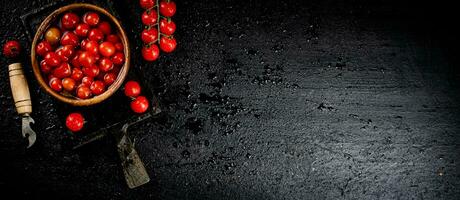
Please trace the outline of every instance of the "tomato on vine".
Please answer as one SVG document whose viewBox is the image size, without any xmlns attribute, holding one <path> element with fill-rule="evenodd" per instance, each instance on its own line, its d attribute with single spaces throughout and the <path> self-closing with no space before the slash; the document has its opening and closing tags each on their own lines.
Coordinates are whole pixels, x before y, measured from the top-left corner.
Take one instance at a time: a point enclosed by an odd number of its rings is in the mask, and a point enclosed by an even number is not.
<svg viewBox="0 0 460 200">
<path fill-rule="evenodd" d="M 167 35 L 171 35 L 175 32 L 176 28 L 176 27 L 175 23 L 170 19 L 171 18 L 165 19 L 164 18 L 160 20 L 160 32 Z"/>
<path fill-rule="evenodd" d="M 155 0 L 140 0 L 139 2 L 141 7 L 144 9 L 148 9 L 154 7 L 155 3 Z"/>
<path fill-rule="evenodd" d="M 159 56 L 159 49 L 157 45 L 155 44 L 150 44 L 152 45 L 144 46 L 142 49 L 142 55 L 144 59 L 144 60 L 149 61 L 155 61 Z"/>
<path fill-rule="evenodd" d="M 160 3 L 159 7 L 160 13 L 161 14 L 164 16 L 168 17 L 172 17 L 175 14 L 176 10 L 176 6 L 175 2 L 167 0 L 162 0 Z"/>
<path fill-rule="evenodd" d="M 162 37 L 160 40 L 160 47 L 162 51 L 169 53 L 175 50 L 177 44 L 175 39 L 172 37 Z"/>
<path fill-rule="evenodd" d="M 155 25 L 158 21 L 158 14 L 155 10 L 151 9 L 152 10 L 148 10 L 144 11 L 141 17 L 142 23 L 145 25 L 150 26 Z"/>
</svg>

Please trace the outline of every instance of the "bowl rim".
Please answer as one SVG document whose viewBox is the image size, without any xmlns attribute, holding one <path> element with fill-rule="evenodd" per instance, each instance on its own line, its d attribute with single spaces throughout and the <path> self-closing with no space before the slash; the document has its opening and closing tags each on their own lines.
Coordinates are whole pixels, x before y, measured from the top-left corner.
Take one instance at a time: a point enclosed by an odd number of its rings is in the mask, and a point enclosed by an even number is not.
<svg viewBox="0 0 460 200">
<path fill-rule="evenodd" d="M 119 89 L 127 76 L 130 65 L 130 59 L 129 42 L 125 32 L 117 18 L 101 7 L 92 4 L 84 3 L 74 3 L 58 8 L 47 16 L 38 27 L 33 39 L 31 49 L 31 62 L 34 74 L 41 87 L 44 88 L 47 93 L 61 101 L 76 106 L 90 106 L 101 102 L 108 98 Z M 35 48 L 40 38 L 51 25 L 56 20 L 64 13 L 73 10 L 79 10 L 81 9 L 85 9 L 98 12 L 99 14 L 103 14 L 107 18 L 115 25 L 123 45 L 123 49 L 125 58 L 125 62 L 118 73 L 117 78 L 107 89 L 104 93 L 93 97 L 89 99 L 79 99 L 76 97 L 72 98 L 62 95 L 50 88 L 44 79 L 39 66 Z"/>
</svg>

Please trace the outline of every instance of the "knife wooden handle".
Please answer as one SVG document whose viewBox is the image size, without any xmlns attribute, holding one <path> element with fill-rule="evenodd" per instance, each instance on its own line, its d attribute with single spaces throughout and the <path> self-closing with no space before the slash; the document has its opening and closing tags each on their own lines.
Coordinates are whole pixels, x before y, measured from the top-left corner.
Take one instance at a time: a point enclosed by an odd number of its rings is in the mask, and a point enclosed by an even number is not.
<svg viewBox="0 0 460 200">
<path fill-rule="evenodd" d="M 26 78 L 25 78 L 21 63 L 13 63 L 8 66 L 10 82 L 11 89 L 16 109 L 19 115 L 20 114 L 30 114 L 32 111 L 32 105 L 30 96 L 29 89 Z"/>
</svg>

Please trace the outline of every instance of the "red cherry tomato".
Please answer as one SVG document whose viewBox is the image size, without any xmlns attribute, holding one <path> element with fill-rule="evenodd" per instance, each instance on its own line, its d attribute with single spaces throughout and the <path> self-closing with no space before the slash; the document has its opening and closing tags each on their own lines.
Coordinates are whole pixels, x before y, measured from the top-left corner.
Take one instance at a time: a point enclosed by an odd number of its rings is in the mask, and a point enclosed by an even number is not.
<svg viewBox="0 0 460 200">
<path fill-rule="evenodd" d="M 91 91 L 94 95 L 98 95 L 103 93 L 105 90 L 105 86 L 104 82 L 97 80 L 93 82 L 90 87 Z"/>
<path fill-rule="evenodd" d="M 102 30 L 96 29 L 91 29 L 88 35 L 88 39 L 91 40 L 98 42 L 102 41 L 104 38 L 104 36 L 102 32 L 100 31 Z"/>
<path fill-rule="evenodd" d="M 74 52 L 74 47 L 71 45 L 60 46 L 56 51 L 56 54 L 59 56 L 62 61 L 67 62 L 72 56 Z"/>
<path fill-rule="evenodd" d="M 21 50 L 20 42 L 13 40 L 6 42 L 3 47 L 3 55 L 9 58 L 13 58 L 18 56 Z"/>
<path fill-rule="evenodd" d="M 84 117 L 79 113 L 72 113 L 68 115 L 66 119 L 66 126 L 69 130 L 73 132 L 77 132 L 79 131 L 83 128 L 84 124 Z"/>
<path fill-rule="evenodd" d="M 115 81 L 116 77 L 115 73 L 109 72 L 110 73 L 106 73 L 103 78 L 104 82 L 107 86 L 110 86 Z"/>
<path fill-rule="evenodd" d="M 155 3 L 154 0 L 140 0 L 139 2 L 141 7 L 144 9 L 148 9 L 154 7 Z"/>
<path fill-rule="evenodd" d="M 95 64 L 96 59 L 88 52 L 82 52 L 81 54 L 80 52 L 79 58 L 78 60 L 80 64 L 84 67 L 90 67 Z"/>
<path fill-rule="evenodd" d="M 88 86 L 89 87 L 92 83 L 94 80 L 94 79 L 95 78 L 86 76 L 84 77 L 83 77 L 81 81 L 82 85 Z"/>
<path fill-rule="evenodd" d="M 74 90 L 76 86 L 76 81 L 74 79 L 70 78 L 66 78 L 62 79 L 62 81 L 63 89 L 70 92 Z"/>
<path fill-rule="evenodd" d="M 78 98 L 82 99 L 86 99 L 91 97 L 92 95 L 91 91 L 89 87 L 85 85 L 80 85 L 77 89 L 76 93 Z"/>
<path fill-rule="evenodd" d="M 158 30 L 156 28 L 153 28 L 149 29 L 144 29 L 141 34 L 141 38 L 144 43 L 148 44 L 154 42 L 158 39 Z"/>
<path fill-rule="evenodd" d="M 107 21 L 103 21 L 99 23 L 98 28 L 103 34 L 107 35 L 111 34 L 112 29 L 110 23 L 107 22 Z"/>
<path fill-rule="evenodd" d="M 112 59 L 106 58 L 102 58 L 99 63 L 99 67 L 103 72 L 107 72 L 113 69 L 114 66 L 112 61 L 110 60 Z"/>
<path fill-rule="evenodd" d="M 102 55 L 106 57 L 110 57 L 111 56 L 115 53 L 116 50 L 114 45 L 110 42 L 102 42 L 99 46 L 99 50 L 101 54 Z"/>
<path fill-rule="evenodd" d="M 172 20 L 168 19 L 168 20 L 163 18 L 163 19 L 160 20 L 160 32 L 167 35 L 171 35 L 175 32 L 176 28 L 176 26 L 174 22 Z"/>
<path fill-rule="evenodd" d="M 53 71 L 53 76 L 57 77 L 58 78 L 62 78 L 60 79 L 71 76 L 72 71 L 70 65 L 66 62 L 63 63 Z"/>
<path fill-rule="evenodd" d="M 96 65 L 93 65 L 89 67 L 83 67 L 82 70 L 85 75 L 91 77 L 95 77 L 99 74 L 100 70 L 99 69 Z"/>
<path fill-rule="evenodd" d="M 43 73 L 47 74 L 51 72 L 52 67 L 47 64 L 46 61 L 47 60 L 42 60 L 40 63 L 40 68 Z"/>
<path fill-rule="evenodd" d="M 122 65 L 124 62 L 124 54 L 120 52 L 116 52 L 112 57 L 111 59 L 112 59 L 113 64 L 118 65 Z"/>
<path fill-rule="evenodd" d="M 41 56 L 44 57 L 48 51 L 49 52 L 53 50 L 52 49 L 51 45 L 48 41 L 44 40 L 42 41 L 41 42 L 37 44 L 36 49 L 36 53 Z"/>
<path fill-rule="evenodd" d="M 119 42 L 114 44 L 116 51 L 123 52 L 123 44 Z"/>
<path fill-rule="evenodd" d="M 99 22 L 100 18 L 98 14 L 94 12 L 90 12 L 86 13 L 83 17 L 83 22 L 91 26 L 96 26 Z"/>
<path fill-rule="evenodd" d="M 99 53 L 99 49 L 98 48 L 99 44 L 95 41 L 91 41 L 93 40 L 89 41 L 88 41 L 85 43 L 84 50 L 86 50 L 86 52 L 88 52 L 93 55 L 97 55 Z"/>
<path fill-rule="evenodd" d="M 64 14 L 61 20 L 61 24 L 63 28 L 68 29 L 70 30 L 75 28 L 79 22 L 80 19 L 79 16 L 73 13 L 68 13 Z"/>
<path fill-rule="evenodd" d="M 106 37 L 106 41 L 110 42 L 114 44 L 119 42 L 120 40 L 118 36 L 114 34 L 111 34 Z"/>
<path fill-rule="evenodd" d="M 71 76 L 70 76 L 73 80 L 78 81 L 82 80 L 83 76 L 83 74 L 82 70 L 81 70 L 78 68 L 74 68 L 73 67 L 72 72 Z"/>
<path fill-rule="evenodd" d="M 148 108 L 149 106 L 149 102 L 147 98 L 143 96 L 139 96 L 135 98 L 130 104 L 131 109 L 136 113 L 140 114 L 145 112 Z"/>
<path fill-rule="evenodd" d="M 60 79 L 55 77 L 52 77 L 49 82 L 49 85 L 54 91 L 59 92 L 61 91 L 63 86 L 62 87 L 62 83 Z"/>
<path fill-rule="evenodd" d="M 175 39 L 171 37 L 162 37 L 160 40 L 160 47 L 162 51 L 169 53 L 175 50 L 177 44 Z"/>
<path fill-rule="evenodd" d="M 57 78 L 53 76 L 55 75 L 49 74 L 47 78 L 48 82 L 49 81 L 54 78 Z"/>
<path fill-rule="evenodd" d="M 144 59 L 144 60 L 149 61 L 155 61 L 159 56 L 159 50 L 157 45 L 155 44 L 151 44 L 149 47 L 145 46 L 142 48 L 141 52 Z"/>
<path fill-rule="evenodd" d="M 158 21 L 158 15 L 156 11 L 152 9 L 153 10 L 148 10 L 144 11 L 141 17 L 142 23 L 145 25 L 150 26 L 155 25 Z"/>
<path fill-rule="evenodd" d="M 71 63 L 72 67 L 76 68 L 80 68 L 81 67 L 81 63 L 80 65 L 78 58 L 79 60 L 79 54 L 80 54 L 78 51 L 76 54 L 75 52 L 75 57 L 74 55 L 70 61 L 70 65 Z"/>
<path fill-rule="evenodd" d="M 125 85 L 124 90 L 124 94 L 129 97 L 136 97 L 141 94 L 141 89 L 140 84 L 136 81 L 128 81 Z"/>
<path fill-rule="evenodd" d="M 44 59 L 48 65 L 53 66 L 51 67 L 56 67 L 60 65 L 61 61 L 59 56 L 54 52 L 49 52 L 45 55 Z"/>
<path fill-rule="evenodd" d="M 71 32 L 65 32 L 62 36 L 60 41 L 61 45 L 68 45 L 77 46 L 79 42 L 79 38 L 78 37 L 75 33 Z"/>
<path fill-rule="evenodd" d="M 82 23 L 80 24 L 78 24 L 75 29 L 75 34 L 78 36 L 82 37 L 86 37 L 88 34 L 90 30 L 90 26 L 88 24 Z"/>
<path fill-rule="evenodd" d="M 164 1 L 164 0 L 160 2 L 160 14 L 166 17 L 171 17 L 175 14 L 176 10 L 176 6 L 175 2 L 171 1 Z"/>
</svg>

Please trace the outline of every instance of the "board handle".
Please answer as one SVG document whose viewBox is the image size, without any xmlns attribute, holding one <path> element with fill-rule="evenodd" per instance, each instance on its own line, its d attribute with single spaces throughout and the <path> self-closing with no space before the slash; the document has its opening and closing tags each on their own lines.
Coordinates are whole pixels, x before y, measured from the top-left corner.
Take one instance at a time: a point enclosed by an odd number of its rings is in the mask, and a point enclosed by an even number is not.
<svg viewBox="0 0 460 200">
<path fill-rule="evenodd" d="M 17 111 L 19 115 L 26 114 L 30 114 L 32 111 L 32 106 L 30 94 L 28 85 L 22 68 L 21 63 L 13 63 L 8 66 L 10 83 L 12 93 L 15 105 Z"/>
<path fill-rule="evenodd" d="M 120 157 L 123 170 L 128 187 L 132 189 L 142 185 L 148 183 L 150 180 L 149 176 L 144 166 L 144 165 L 139 156 L 127 134 L 123 134 L 123 136 L 121 137 L 117 146 L 118 152 Z"/>
</svg>

